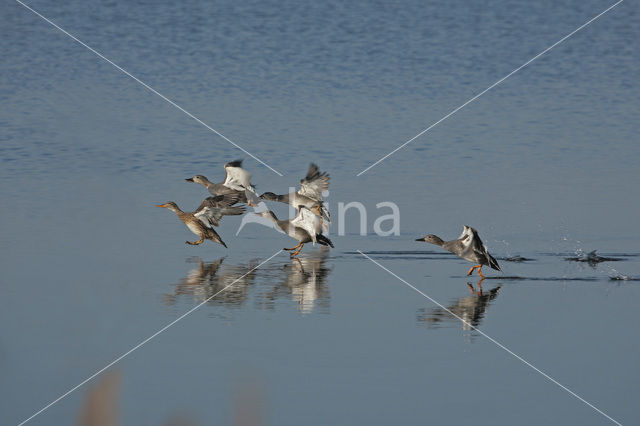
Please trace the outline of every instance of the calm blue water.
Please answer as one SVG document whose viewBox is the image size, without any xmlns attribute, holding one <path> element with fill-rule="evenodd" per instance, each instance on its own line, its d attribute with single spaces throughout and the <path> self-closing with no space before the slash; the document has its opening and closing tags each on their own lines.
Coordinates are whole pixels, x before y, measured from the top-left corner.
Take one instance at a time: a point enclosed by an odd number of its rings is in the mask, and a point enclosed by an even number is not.
<svg viewBox="0 0 640 426">
<path fill-rule="evenodd" d="M 199 172 L 220 182 L 225 162 L 242 157 L 260 191 L 283 193 L 299 182 L 311 160 L 332 175 L 329 203 L 335 221 L 330 234 L 336 248 L 328 252 L 307 245 L 298 263 L 283 252 L 117 364 L 109 374 L 87 384 L 35 418 L 30 424 L 75 424 L 93 386 L 109 377 L 120 378 L 113 395 L 121 424 L 165 425 L 172 419 L 193 424 L 323 425 L 328 424 L 611 424 L 605 418 L 359 254 L 361 250 L 621 423 L 638 424 L 639 387 L 637 309 L 640 300 L 639 189 L 640 9 L 627 1 L 358 178 L 356 174 L 611 5 L 600 0 L 557 2 L 321 2 L 74 2 L 29 1 L 32 7 L 282 173 L 281 178 L 14 1 L 0 4 L 0 195 L 0 325 L 0 410 L 3 424 L 17 424 L 125 352 L 292 242 L 291 238 L 251 223 L 236 237 L 240 217 L 224 218 L 219 231 L 230 249 L 208 242 L 196 248 L 183 243 L 192 236 L 172 213 L 153 206 L 172 199 L 187 210 L 199 205 L 206 192 L 183 179 Z M 413 240 L 432 232 L 446 239 L 457 238 L 463 224 L 475 226 L 505 272 L 490 271 L 479 293 L 477 276 L 465 277 L 469 263 Z M 390 211 L 375 204 L 394 201 L 401 211 L 400 236 L 381 237 L 372 233 L 374 220 Z M 359 236 L 360 222 L 354 209 L 342 220 L 347 235 L 338 235 L 338 204 L 354 201 L 367 206 L 367 236 Z M 596 264 L 565 260 L 594 250 L 612 260 Z M 284 206 L 272 206 L 279 216 L 287 216 Z M 511 256 L 524 256 L 526 262 L 508 262 Z"/>
</svg>

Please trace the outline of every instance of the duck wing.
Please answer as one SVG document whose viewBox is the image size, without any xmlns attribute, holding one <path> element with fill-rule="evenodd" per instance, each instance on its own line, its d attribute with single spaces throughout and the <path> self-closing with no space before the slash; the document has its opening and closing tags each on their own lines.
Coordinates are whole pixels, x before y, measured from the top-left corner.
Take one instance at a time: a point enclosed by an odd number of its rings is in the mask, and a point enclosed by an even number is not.
<svg viewBox="0 0 640 426">
<path fill-rule="evenodd" d="M 326 172 L 320 172 L 316 164 L 311 163 L 309 169 L 305 178 L 300 181 L 300 189 L 298 193 L 317 201 L 322 201 L 322 192 L 328 190 L 330 177 Z"/>
<path fill-rule="evenodd" d="M 250 182 L 251 178 L 251 174 L 246 170 L 242 168 L 242 160 L 238 160 L 226 164 L 224 167 L 226 172 L 225 178 L 223 185 L 236 190 L 241 191 L 253 188 Z"/>
<path fill-rule="evenodd" d="M 234 192 L 235 193 L 230 193 L 218 195 L 206 198 L 198 207 L 195 212 L 201 211 L 200 210 L 205 207 L 220 208 L 230 206 L 239 202 L 240 195 Z"/>
<path fill-rule="evenodd" d="M 239 215 L 244 213 L 245 209 L 243 206 L 229 206 L 215 207 L 204 205 L 208 200 L 204 200 L 200 207 L 193 215 L 207 227 L 213 229 L 214 226 L 219 226 L 219 222 L 221 218 L 227 215 Z"/>
<path fill-rule="evenodd" d="M 489 252 L 487 248 L 482 241 L 479 236 L 477 230 L 471 227 L 466 227 L 469 231 L 471 236 L 472 246 L 474 252 L 478 257 L 480 259 L 486 259 L 486 263 L 493 269 L 501 271 L 501 269 L 497 261 Z"/>
<path fill-rule="evenodd" d="M 316 235 L 321 234 L 322 230 L 322 223 L 319 216 L 310 211 L 307 207 L 301 206 L 297 216 L 291 220 L 291 224 L 296 227 L 303 229 L 309 234 L 314 244 L 315 244 L 317 240 Z"/>
</svg>

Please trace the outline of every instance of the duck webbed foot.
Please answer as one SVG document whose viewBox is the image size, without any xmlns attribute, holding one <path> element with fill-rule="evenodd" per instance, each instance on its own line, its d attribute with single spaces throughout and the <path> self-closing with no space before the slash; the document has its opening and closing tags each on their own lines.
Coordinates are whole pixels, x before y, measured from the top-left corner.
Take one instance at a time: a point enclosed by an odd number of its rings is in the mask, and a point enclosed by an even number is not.
<svg viewBox="0 0 640 426">
<path fill-rule="evenodd" d="M 478 273 L 483 279 L 484 277 L 484 276 L 481 271 L 482 265 L 478 265 L 471 267 L 467 273 L 468 276 L 472 275 L 473 271 L 476 269 L 478 269 Z"/>
<path fill-rule="evenodd" d="M 201 239 L 195 242 L 187 241 L 186 240 L 186 244 L 193 245 L 197 245 L 201 244 L 204 240 L 204 238 L 201 238 Z"/>
<path fill-rule="evenodd" d="M 302 244 L 303 243 L 297 243 L 299 244 L 291 248 L 283 248 L 283 250 L 291 251 L 294 250 L 298 249 Z"/>
<path fill-rule="evenodd" d="M 304 245 L 303 243 L 300 243 L 299 247 L 296 251 L 291 253 L 290 256 L 293 257 L 297 256 L 300 252 L 302 249 Z"/>
</svg>

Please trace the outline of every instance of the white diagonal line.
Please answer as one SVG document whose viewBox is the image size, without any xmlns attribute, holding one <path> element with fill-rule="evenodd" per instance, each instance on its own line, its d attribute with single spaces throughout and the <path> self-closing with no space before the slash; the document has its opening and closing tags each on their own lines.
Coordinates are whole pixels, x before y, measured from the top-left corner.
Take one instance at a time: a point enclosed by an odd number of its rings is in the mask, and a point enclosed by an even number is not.
<svg viewBox="0 0 640 426">
<path fill-rule="evenodd" d="M 173 101 L 117 64 L 64 29 L 29 6 L 24 3 L 20 0 L 15 0 L 21 5 L 32 12 L 57 29 L 92 52 L 96 55 L 110 64 L 120 71 L 125 74 L 150 91 L 158 96 L 197 122 L 222 138 L 226 141 L 252 158 L 265 166 L 278 175 L 282 177 L 283 175 L 278 171 L 236 143 Z"/>
<path fill-rule="evenodd" d="M 456 108 L 434 123 L 384 156 L 357 174 L 356 176 L 360 176 L 416 139 L 466 106 L 474 101 L 493 88 L 500 84 L 508 78 L 528 65 L 590 24 L 615 7 L 625 0 L 620 0 L 605 10 L 588 21 L 547 48 L 532 58 L 476 95 L 461 105 Z"/>
<path fill-rule="evenodd" d="M 621 426 L 621 423 L 617 421 L 565 386 L 552 377 L 509 349 L 504 345 L 464 319 L 434 299 L 411 284 L 390 270 L 361 251 L 362 250 L 356 250 L 363 256 L 381 268 L 424 297 L 428 299 L 472 329 L 476 331 L 483 336 L 511 355 L 543 376 L 550 381 L 558 386 L 614 423 Z"/>
<path fill-rule="evenodd" d="M 133 347 L 81 382 L 42 408 L 17 425 L 21 426 L 28 422 L 88 382 L 121 360 L 178 322 L 183 319 L 221 293 L 232 286 L 237 282 L 269 261 L 282 252 L 282 250 L 279 250 L 266 260 L 257 265 L 222 289 L 206 299 L 162 328 Z"/>
</svg>

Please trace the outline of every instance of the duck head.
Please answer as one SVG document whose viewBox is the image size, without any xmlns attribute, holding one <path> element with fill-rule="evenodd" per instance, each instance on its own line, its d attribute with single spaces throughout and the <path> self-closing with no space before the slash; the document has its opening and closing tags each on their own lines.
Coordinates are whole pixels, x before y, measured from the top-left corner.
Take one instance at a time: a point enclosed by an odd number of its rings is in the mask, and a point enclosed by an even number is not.
<svg viewBox="0 0 640 426">
<path fill-rule="evenodd" d="M 431 234 L 429 234 L 425 236 L 426 237 L 416 239 L 416 241 L 420 241 L 429 243 L 441 246 L 444 244 L 444 241 L 440 238 L 435 235 Z"/>
<path fill-rule="evenodd" d="M 165 203 L 164 204 L 156 205 L 156 207 L 165 208 L 166 208 L 176 213 L 181 211 L 175 202 L 171 201 Z"/>
<path fill-rule="evenodd" d="M 206 186 L 209 182 L 210 183 L 206 177 L 202 175 L 196 175 L 191 178 L 184 179 L 186 180 L 184 181 L 196 183 Z"/>
</svg>

